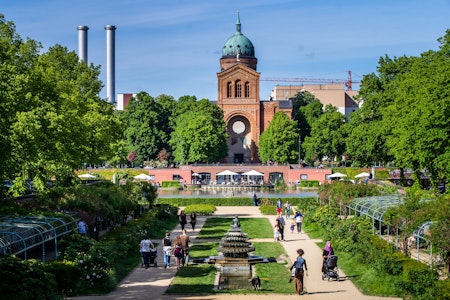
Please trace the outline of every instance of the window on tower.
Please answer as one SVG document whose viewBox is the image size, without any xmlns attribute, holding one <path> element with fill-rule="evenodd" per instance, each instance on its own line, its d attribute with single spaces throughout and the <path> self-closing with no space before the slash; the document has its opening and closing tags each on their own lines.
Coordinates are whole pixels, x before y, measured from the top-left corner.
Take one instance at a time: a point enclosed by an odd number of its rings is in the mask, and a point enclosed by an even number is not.
<svg viewBox="0 0 450 300">
<path fill-rule="evenodd" d="M 235 97 L 237 98 L 241 98 L 242 96 L 242 90 L 241 81 L 239 80 L 237 80 L 235 84 Z"/>
<path fill-rule="evenodd" d="M 231 98 L 232 96 L 232 84 L 233 83 L 229 82 L 227 84 L 227 98 Z"/>
<path fill-rule="evenodd" d="M 245 84 L 245 97 L 248 98 L 250 97 L 250 84 L 251 83 L 247 82 Z"/>
</svg>

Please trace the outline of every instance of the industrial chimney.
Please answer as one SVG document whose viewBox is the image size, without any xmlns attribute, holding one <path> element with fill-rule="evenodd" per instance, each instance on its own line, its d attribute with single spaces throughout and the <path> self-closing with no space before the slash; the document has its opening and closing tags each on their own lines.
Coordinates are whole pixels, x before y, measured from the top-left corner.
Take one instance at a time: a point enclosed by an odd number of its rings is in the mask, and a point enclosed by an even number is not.
<svg viewBox="0 0 450 300">
<path fill-rule="evenodd" d="M 115 93 L 115 33 L 116 27 L 112 25 L 105 25 L 106 35 L 106 96 L 109 103 L 116 104 Z"/>
<path fill-rule="evenodd" d="M 77 27 L 78 31 L 78 51 L 79 61 L 83 61 L 87 63 L 88 53 L 88 38 L 87 38 L 89 26 L 79 26 Z"/>
</svg>

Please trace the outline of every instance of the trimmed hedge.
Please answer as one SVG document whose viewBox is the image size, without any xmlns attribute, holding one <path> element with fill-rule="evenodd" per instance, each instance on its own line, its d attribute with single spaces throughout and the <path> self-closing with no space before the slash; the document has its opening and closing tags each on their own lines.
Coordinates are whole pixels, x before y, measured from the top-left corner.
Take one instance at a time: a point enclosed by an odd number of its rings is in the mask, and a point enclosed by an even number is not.
<svg viewBox="0 0 450 300">
<path fill-rule="evenodd" d="M 187 206 L 193 204 L 208 204 L 216 206 L 254 206 L 252 198 L 248 197 L 217 198 L 193 198 L 157 198 L 155 202 L 158 204 L 166 204 L 179 207 L 180 206 Z M 318 201 L 316 197 L 293 197 L 291 198 L 282 198 L 282 202 L 284 203 L 288 200 L 291 206 L 297 206 L 303 209 L 312 204 L 316 206 Z M 274 197 L 270 198 L 264 197 L 270 199 L 274 204 L 278 198 Z"/>
</svg>

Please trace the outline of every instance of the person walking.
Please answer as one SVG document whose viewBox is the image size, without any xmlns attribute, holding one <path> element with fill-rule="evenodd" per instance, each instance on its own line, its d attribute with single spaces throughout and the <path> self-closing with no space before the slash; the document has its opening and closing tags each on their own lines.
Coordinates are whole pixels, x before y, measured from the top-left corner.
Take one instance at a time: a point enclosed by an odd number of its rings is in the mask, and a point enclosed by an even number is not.
<svg viewBox="0 0 450 300">
<path fill-rule="evenodd" d="M 253 198 L 252 196 L 253 200 L 254 206 L 258 206 L 257 199 L 258 199 L 256 193 L 253 193 Z"/>
<path fill-rule="evenodd" d="M 295 219 L 293 219 L 291 220 L 290 229 L 290 233 L 293 234 L 294 232 L 294 228 L 295 230 L 296 224 Z"/>
<path fill-rule="evenodd" d="M 182 235 L 181 233 L 180 237 L 182 248 L 182 255 L 183 253 L 181 260 L 182 266 L 185 266 L 185 264 L 187 265 L 189 258 L 189 248 L 190 238 L 188 234 L 187 236 L 187 232 L 185 228 L 183 231 L 182 229 Z"/>
<path fill-rule="evenodd" d="M 196 218 L 197 216 L 195 212 L 191 212 L 190 217 L 190 221 L 192 228 L 192 229 L 195 233 Z"/>
<path fill-rule="evenodd" d="M 280 238 L 280 233 L 278 224 L 276 223 L 274 227 L 274 242 L 278 242 Z"/>
<path fill-rule="evenodd" d="M 285 211 L 286 219 L 290 219 L 291 207 L 290 203 L 288 202 L 290 201 L 286 201 L 285 206 Z"/>
<path fill-rule="evenodd" d="M 153 244 L 146 234 L 144 236 L 140 243 L 140 248 L 142 255 L 145 268 L 146 270 L 149 266 L 149 259 L 151 248 L 155 247 L 153 245 Z"/>
<path fill-rule="evenodd" d="M 302 227 L 303 217 L 302 213 L 298 211 L 295 216 L 295 220 L 297 227 L 297 233 L 299 233 L 300 235 Z"/>
<path fill-rule="evenodd" d="M 327 241 L 324 247 L 322 257 L 323 255 L 322 273 L 326 273 L 326 262 L 329 257 L 330 256 L 334 255 L 334 249 L 333 249 L 330 241 Z"/>
<path fill-rule="evenodd" d="M 183 255 L 182 244 L 180 236 L 176 236 L 173 241 L 173 253 L 175 257 L 177 270 L 181 269 L 180 268 L 181 258 L 182 260 Z"/>
<path fill-rule="evenodd" d="M 170 236 L 170 232 L 167 231 L 162 241 L 163 247 L 164 269 L 165 268 L 171 267 L 170 266 L 172 251 L 172 240 Z"/>
<path fill-rule="evenodd" d="M 296 260 L 292 266 L 291 265 L 290 272 L 295 266 L 295 285 L 296 293 L 300 295 L 301 295 L 307 292 L 304 286 L 304 275 L 308 276 L 306 260 L 303 257 L 304 253 L 304 249 L 298 249 L 297 252 L 298 256 Z"/>
<path fill-rule="evenodd" d="M 185 226 L 187 223 L 186 215 L 185 214 L 184 210 L 181 210 L 180 214 L 179 215 L 179 221 L 181 228 L 182 232 L 184 230 Z"/>
<path fill-rule="evenodd" d="M 78 223 L 78 233 L 81 235 L 86 236 L 87 232 L 87 227 L 86 223 L 82 220 L 81 219 Z"/>
<path fill-rule="evenodd" d="M 277 223 L 279 230 L 280 234 L 280 238 L 283 242 L 284 240 L 284 229 L 286 224 L 284 219 L 282 215 L 281 216 L 277 218 Z"/>
<path fill-rule="evenodd" d="M 278 198 L 277 202 L 276 203 L 276 209 L 278 219 L 280 217 L 282 213 L 283 205 L 281 199 L 282 198 Z"/>
</svg>

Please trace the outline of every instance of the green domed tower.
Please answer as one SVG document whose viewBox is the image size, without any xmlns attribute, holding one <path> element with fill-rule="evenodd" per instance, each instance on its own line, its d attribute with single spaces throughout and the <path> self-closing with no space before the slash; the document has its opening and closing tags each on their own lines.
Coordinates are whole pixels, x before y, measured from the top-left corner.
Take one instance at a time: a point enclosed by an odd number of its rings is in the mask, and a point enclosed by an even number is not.
<svg viewBox="0 0 450 300">
<path fill-rule="evenodd" d="M 256 70 L 257 60 L 255 56 L 255 52 L 254 47 L 252 43 L 241 31 L 240 15 L 238 11 L 236 26 L 236 31 L 226 42 L 222 49 L 221 70 L 224 70 L 228 68 L 237 63 L 240 63 L 255 70 Z"/>
</svg>

